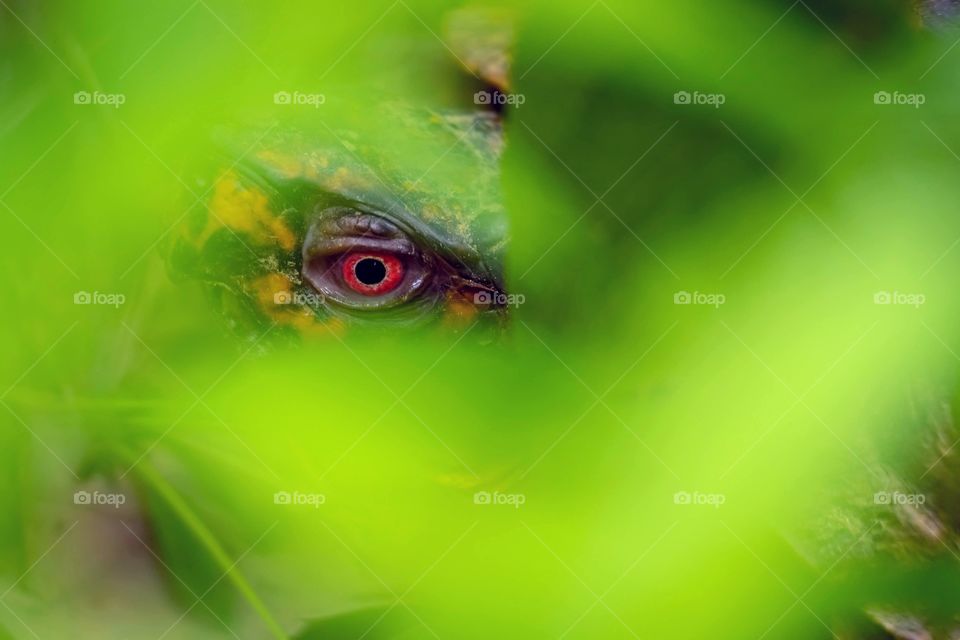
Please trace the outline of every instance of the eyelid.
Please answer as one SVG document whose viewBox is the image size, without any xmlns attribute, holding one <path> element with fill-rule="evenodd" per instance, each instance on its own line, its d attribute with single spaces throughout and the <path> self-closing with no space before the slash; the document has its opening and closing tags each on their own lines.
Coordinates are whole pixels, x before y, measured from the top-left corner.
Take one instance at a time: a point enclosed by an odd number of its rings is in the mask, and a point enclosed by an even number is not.
<svg viewBox="0 0 960 640">
<path fill-rule="evenodd" d="M 378 215 L 361 210 L 343 207 L 333 207 L 320 212 L 309 226 L 304 241 L 303 255 L 305 259 L 325 256 L 354 249 L 379 250 L 404 255 L 414 255 L 418 253 L 416 245 L 403 231 L 392 222 Z"/>
<path fill-rule="evenodd" d="M 415 246 L 410 240 L 403 238 L 386 239 L 371 237 L 351 237 L 345 236 L 314 239 L 312 229 L 306 238 L 304 256 L 308 259 L 330 255 L 355 249 L 376 250 L 404 255 L 417 255 L 417 250 Z"/>
<path fill-rule="evenodd" d="M 341 235 L 358 235 L 388 238 L 402 238 L 406 236 L 395 224 L 377 215 L 358 211 L 352 214 L 346 214 L 327 220 L 323 225 L 324 230 L 332 236 Z"/>
</svg>

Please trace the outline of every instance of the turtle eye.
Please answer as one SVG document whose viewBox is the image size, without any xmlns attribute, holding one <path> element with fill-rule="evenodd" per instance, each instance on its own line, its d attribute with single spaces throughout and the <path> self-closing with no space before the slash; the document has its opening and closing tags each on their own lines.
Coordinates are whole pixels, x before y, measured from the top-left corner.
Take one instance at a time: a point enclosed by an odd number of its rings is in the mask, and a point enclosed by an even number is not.
<svg viewBox="0 0 960 640">
<path fill-rule="evenodd" d="M 405 271 L 402 261 L 398 258 L 387 253 L 358 251 L 347 254 L 342 260 L 341 274 L 344 282 L 355 292 L 368 296 L 374 296 L 386 294 L 396 289 L 403 280 Z"/>
<path fill-rule="evenodd" d="M 342 207 L 333 207 L 320 212 L 310 225 L 304 242 L 302 272 L 305 281 L 323 296 L 327 302 L 347 310 L 376 310 L 398 306 L 421 296 L 434 276 L 432 256 L 420 249 L 406 233 L 382 216 Z"/>
</svg>

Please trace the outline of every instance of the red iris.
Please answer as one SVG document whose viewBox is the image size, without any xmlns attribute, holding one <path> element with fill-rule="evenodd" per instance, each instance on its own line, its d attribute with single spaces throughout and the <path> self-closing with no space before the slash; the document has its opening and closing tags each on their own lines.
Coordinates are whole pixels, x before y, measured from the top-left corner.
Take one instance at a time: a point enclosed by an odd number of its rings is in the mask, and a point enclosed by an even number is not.
<svg viewBox="0 0 960 640">
<path fill-rule="evenodd" d="M 342 276 L 345 283 L 354 291 L 367 296 L 374 296 L 388 293 L 396 289 L 402 281 L 404 276 L 404 264 L 396 257 L 387 253 L 371 252 L 354 252 L 346 256 L 342 262 Z"/>
</svg>

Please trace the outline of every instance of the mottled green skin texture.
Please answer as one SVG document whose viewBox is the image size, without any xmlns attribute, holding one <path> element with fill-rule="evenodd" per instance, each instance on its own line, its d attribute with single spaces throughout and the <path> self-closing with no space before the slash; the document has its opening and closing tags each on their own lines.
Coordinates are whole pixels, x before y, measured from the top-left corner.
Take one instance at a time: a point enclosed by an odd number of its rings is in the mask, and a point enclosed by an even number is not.
<svg viewBox="0 0 960 640">
<path fill-rule="evenodd" d="M 500 188 L 499 157 L 502 145 L 500 118 L 488 112 L 441 113 L 389 103 L 373 109 L 355 110 L 323 107 L 302 109 L 281 121 L 266 122 L 261 128 L 244 127 L 221 131 L 215 136 L 218 159 L 202 170 L 205 189 L 212 189 L 205 207 L 194 207 L 184 233 L 172 244 L 171 263 L 174 271 L 210 284 L 227 316 L 246 325 L 278 320 L 274 309 L 264 308 L 262 284 L 264 278 L 277 273 L 293 284 L 292 293 L 315 294 L 301 276 L 301 247 L 309 224 L 317 212 L 331 206 L 345 206 L 382 215 L 405 231 L 422 249 L 442 257 L 463 275 L 501 291 L 503 287 L 502 263 L 508 231 Z M 265 195 L 270 215 L 292 234 L 293 244 L 262 224 L 251 230 L 232 223 L 228 214 L 218 209 L 215 181 L 222 175 L 234 175 L 243 188 Z M 386 313 L 371 311 L 351 315 L 321 303 L 303 305 L 320 323 L 331 316 L 366 325 L 405 315 L 403 308 Z M 421 301 L 416 323 L 442 315 L 447 292 L 440 291 Z M 210 225 L 217 227 L 211 234 L 202 231 Z"/>
<path fill-rule="evenodd" d="M 918 0 L 917 4 L 917 8 L 925 22 L 933 26 L 939 26 L 944 21 L 956 17 L 960 4 L 955 0 Z"/>
</svg>

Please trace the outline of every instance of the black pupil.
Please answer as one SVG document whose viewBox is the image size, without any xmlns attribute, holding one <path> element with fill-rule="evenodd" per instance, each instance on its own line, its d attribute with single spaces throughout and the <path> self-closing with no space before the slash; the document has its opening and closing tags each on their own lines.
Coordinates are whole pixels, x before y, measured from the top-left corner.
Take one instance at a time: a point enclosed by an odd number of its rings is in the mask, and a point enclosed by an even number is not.
<svg viewBox="0 0 960 640">
<path fill-rule="evenodd" d="M 354 270 L 357 278 L 360 282 L 366 285 L 376 285 L 383 281 L 386 275 L 386 268 L 383 262 L 374 258 L 364 258 L 357 263 Z"/>
</svg>

